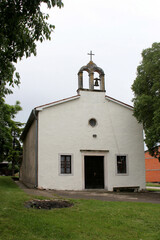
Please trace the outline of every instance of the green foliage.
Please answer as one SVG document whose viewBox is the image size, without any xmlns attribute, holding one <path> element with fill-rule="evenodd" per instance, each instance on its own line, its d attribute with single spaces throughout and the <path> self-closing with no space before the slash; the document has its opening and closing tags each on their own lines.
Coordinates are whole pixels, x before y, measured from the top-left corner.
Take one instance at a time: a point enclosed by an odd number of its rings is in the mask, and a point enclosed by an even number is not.
<svg viewBox="0 0 160 240">
<path fill-rule="evenodd" d="M 132 86 L 133 91 L 135 96 L 133 100 L 134 104 L 134 115 L 140 123 L 143 123 L 145 134 L 145 142 L 148 148 L 151 155 L 157 157 L 160 161 L 160 153 L 158 147 L 159 142 L 160 144 L 160 43 L 153 43 L 152 47 L 144 50 L 142 53 L 142 60 L 141 64 L 137 68 L 137 76 Z"/>
<path fill-rule="evenodd" d="M 0 160 L 1 162 L 5 160 L 11 162 L 12 164 L 12 172 L 14 175 L 14 171 L 15 165 L 20 165 L 20 163 L 22 152 L 22 147 L 20 141 L 20 137 L 22 130 L 22 128 L 23 124 L 19 122 L 14 121 L 14 119 L 17 113 L 22 109 L 18 100 L 14 106 L 6 104 L 3 98 L 2 97 L 0 100 Z"/>
<path fill-rule="evenodd" d="M 15 72 L 16 69 L 14 64 L 24 56 L 27 58 L 31 56 L 31 54 L 36 55 L 36 42 L 38 41 L 42 42 L 46 39 L 50 39 L 50 35 L 54 28 L 54 25 L 49 24 L 48 21 L 49 16 L 45 14 L 41 11 L 41 4 L 43 3 L 47 4 L 48 8 L 54 7 L 56 6 L 60 8 L 64 5 L 61 0 L 1 0 L 0 3 L 0 161 L 7 160 L 12 162 L 12 171 L 14 174 L 14 166 L 19 163 L 20 156 L 22 152 L 22 148 L 19 139 L 22 129 L 22 124 L 14 121 L 15 116 L 21 109 L 19 102 L 17 102 L 15 106 L 11 106 L 7 104 L 5 104 L 4 99 L 5 95 L 13 92 L 10 88 L 20 84 L 20 78 L 19 74 Z"/>
<path fill-rule="evenodd" d="M 50 35 L 54 28 L 54 25 L 49 24 L 48 21 L 49 16 L 43 13 L 40 8 L 42 3 L 47 4 L 48 8 L 54 7 L 56 6 L 60 8 L 64 5 L 61 0 L 1 0 L 0 3 L 0 59 L 0 96 L 4 96 L 6 94 L 11 93 L 11 90 L 6 87 L 7 82 L 11 86 L 19 85 L 20 81 L 18 73 L 15 74 L 15 68 L 14 64 L 24 56 L 28 57 L 32 54 L 36 55 L 36 42 L 39 41 L 43 42 L 46 38 L 50 40 Z"/>
</svg>

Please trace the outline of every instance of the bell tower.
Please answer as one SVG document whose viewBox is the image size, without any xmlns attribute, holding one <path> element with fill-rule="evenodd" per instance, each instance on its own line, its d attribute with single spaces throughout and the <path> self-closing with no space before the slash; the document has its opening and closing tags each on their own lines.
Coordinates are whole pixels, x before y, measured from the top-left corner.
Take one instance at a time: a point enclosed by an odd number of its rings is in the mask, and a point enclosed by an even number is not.
<svg viewBox="0 0 160 240">
<path fill-rule="evenodd" d="M 78 91 L 81 90 L 98 91 L 105 92 L 105 80 L 104 75 L 105 77 L 104 71 L 100 68 L 92 61 L 92 56 L 94 55 L 91 50 L 90 53 L 87 54 L 90 55 L 90 62 L 85 66 L 81 67 L 78 73 Z M 87 71 L 89 76 L 89 89 L 87 89 L 83 88 L 83 72 L 86 71 Z M 99 78 L 94 78 L 94 73 L 98 73 L 99 74 Z M 99 89 L 95 88 L 97 87 L 100 86 L 100 88 Z"/>
</svg>

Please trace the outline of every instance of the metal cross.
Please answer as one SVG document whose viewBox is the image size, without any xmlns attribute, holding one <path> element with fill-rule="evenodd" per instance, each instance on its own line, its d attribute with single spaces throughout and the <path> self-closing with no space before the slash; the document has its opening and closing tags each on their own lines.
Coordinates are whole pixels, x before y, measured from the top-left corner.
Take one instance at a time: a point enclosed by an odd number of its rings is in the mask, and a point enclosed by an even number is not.
<svg viewBox="0 0 160 240">
<path fill-rule="evenodd" d="M 90 61 L 92 61 L 92 56 L 96 54 L 91 53 L 93 52 L 91 50 L 90 53 L 87 54 L 90 55 Z"/>
</svg>

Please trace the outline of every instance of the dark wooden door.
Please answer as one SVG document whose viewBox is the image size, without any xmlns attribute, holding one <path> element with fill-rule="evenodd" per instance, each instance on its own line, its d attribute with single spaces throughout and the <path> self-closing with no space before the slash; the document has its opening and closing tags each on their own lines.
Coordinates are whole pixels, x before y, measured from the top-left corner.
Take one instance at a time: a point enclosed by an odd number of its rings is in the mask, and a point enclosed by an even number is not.
<svg viewBox="0 0 160 240">
<path fill-rule="evenodd" d="M 104 187 L 104 157 L 102 156 L 85 156 L 85 188 L 88 189 L 103 189 Z"/>
</svg>

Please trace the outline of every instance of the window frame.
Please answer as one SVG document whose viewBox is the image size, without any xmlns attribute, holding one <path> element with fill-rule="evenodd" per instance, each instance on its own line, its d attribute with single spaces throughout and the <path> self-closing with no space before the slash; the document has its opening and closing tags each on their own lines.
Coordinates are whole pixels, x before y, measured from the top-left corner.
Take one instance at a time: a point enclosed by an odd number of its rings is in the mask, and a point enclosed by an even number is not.
<svg viewBox="0 0 160 240">
<path fill-rule="evenodd" d="M 125 176 L 129 175 L 129 171 L 127 170 L 129 169 L 128 164 L 128 155 L 126 154 L 116 154 L 116 175 L 119 176 Z M 126 173 L 118 173 L 118 168 L 117 157 L 122 157 L 120 156 L 125 156 L 126 158 Z"/>
<path fill-rule="evenodd" d="M 67 153 L 62 153 L 60 154 L 59 155 L 59 160 L 58 158 L 59 162 L 59 175 L 64 176 L 69 176 L 73 175 L 73 154 Z M 67 157 L 65 156 L 70 156 L 70 162 L 71 160 L 70 165 L 71 165 L 70 168 L 71 172 L 69 173 L 66 172 L 64 173 L 61 172 L 61 160 L 62 158 L 60 157 L 64 156 Z"/>
</svg>

